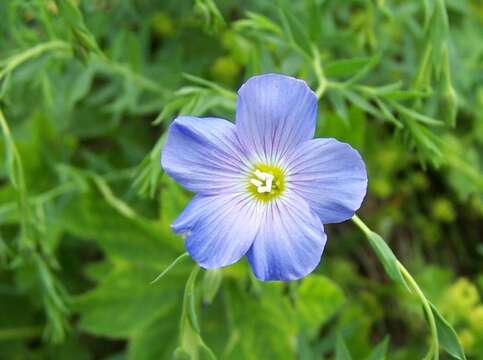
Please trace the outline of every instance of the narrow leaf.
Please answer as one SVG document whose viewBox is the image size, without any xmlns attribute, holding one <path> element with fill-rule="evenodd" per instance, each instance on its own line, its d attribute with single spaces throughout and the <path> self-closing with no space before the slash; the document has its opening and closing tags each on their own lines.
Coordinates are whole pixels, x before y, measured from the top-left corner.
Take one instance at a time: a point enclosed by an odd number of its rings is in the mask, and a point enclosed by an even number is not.
<svg viewBox="0 0 483 360">
<path fill-rule="evenodd" d="M 332 62 L 324 66 L 324 71 L 327 76 L 332 77 L 337 77 L 341 76 L 341 77 L 354 75 L 360 71 L 371 62 L 371 58 L 355 58 L 351 59 L 344 59 Z"/>
<path fill-rule="evenodd" d="M 386 272 L 391 279 L 397 282 L 406 287 L 407 287 L 406 283 L 403 278 L 399 270 L 398 265 L 398 261 L 396 257 L 390 248 L 381 236 L 376 233 L 371 231 L 370 233 L 366 234 L 368 239 L 376 254 L 381 261 L 384 267 Z"/>
<path fill-rule="evenodd" d="M 366 359 L 367 360 L 385 360 L 388 348 L 389 342 L 389 337 L 385 337 L 374 349 L 371 353 Z"/>
<path fill-rule="evenodd" d="M 461 360 L 465 360 L 466 358 L 464 351 L 456 333 L 452 326 L 447 322 L 434 305 L 430 303 L 433 314 L 435 319 L 440 345 L 446 352 L 455 358 Z"/>
<path fill-rule="evenodd" d="M 279 0 L 278 3 L 279 8 L 279 12 L 283 26 L 285 32 L 292 45 L 302 52 L 305 55 L 310 56 L 311 50 L 311 43 L 308 35 L 304 27 L 297 18 L 293 15 L 293 11 L 287 7 L 287 3 L 283 0 Z"/>
<path fill-rule="evenodd" d="M 352 360 L 352 357 L 341 335 L 338 335 L 336 343 L 335 358 L 335 360 Z"/>
<path fill-rule="evenodd" d="M 437 120 L 425 115 L 419 113 L 415 111 L 397 103 L 398 102 L 391 101 L 391 104 L 401 113 L 405 115 L 414 119 L 415 120 L 428 125 L 439 126 L 444 126 L 444 122 Z"/>
<path fill-rule="evenodd" d="M 381 236 L 369 229 L 361 219 L 355 215 L 352 219 L 357 226 L 363 231 L 369 241 L 371 246 L 382 263 L 386 272 L 391 279 L 402 285 L 407 288 L 408 288 L 407 284 L 403 278 L 398 265 L 398 261 L 396 257 L 390 248 Z"/>
<path fill-rule="evenodd" d="M 165 270 L 160 273 L 155 279 L 151 281 L 151 284 L 153 284 L 158 281 L 163 277 L 183 259 L 189 255 L 187 252 L 185 252 L 176 258 L 171 264 L 167 266 Z"/>
<path fill-rule="evenodd" d="M 349 101 L 362 110 L 370 114 L 380 118 L 385 118 L 384 114 L 383 114 L 375 107 L 368 101 L 357 93 L 350 90 L 344 89 L 345 90 L 341 90 L 342 95 Z"/>
</svg>

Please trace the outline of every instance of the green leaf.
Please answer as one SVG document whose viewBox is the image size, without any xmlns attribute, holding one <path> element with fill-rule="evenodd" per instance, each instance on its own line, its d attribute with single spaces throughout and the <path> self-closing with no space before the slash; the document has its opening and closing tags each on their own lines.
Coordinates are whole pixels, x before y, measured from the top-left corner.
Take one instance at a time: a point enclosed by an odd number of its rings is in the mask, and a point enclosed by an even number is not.
<svg viewBox="0 0 483 360">
<path fill-rule="evenodd" d="M 161 212 L 163 217 L 162 220 L 164 222 L 168 225 L 172 223 L 178 216 L 182 210 L 186 207 L 191 197 L 184 189 L 171 178 L 167 176 L 163 176 L 162 181 L 161 196 Z"/>
<path fill-rule="evenodd" d="M 342 336 L 339 334 L 337 337 L 336 343 L 335 354 L 335 360 L 352 360 L 352 357 L 348 349 Z"/>
<path fill-rule="evenodd" d="M 357 82 L 362 79 L 378 64 L 381 59 L 381 54 L 377 54 L 372 57 L 371 57 L 369 62 L 363 67 L 352 77 L 348 80 L 347 80 L 345 84 L 352 84 Z"/>
<path fill-rule="evenodd" d="M 324 66 L 324 73 L 329 77 L 341 77 L 354 75 L 366 67 L 372 60 L 372 58 L 355 58 L 351 59 L 344 59 L 335 61 L 328 64 Z"/>
<path fill-rule="evenodd" d="M 436 165 L 440 163 L 443 158 L 443 153 L 441 148 L 443 144 L 442 139 L 429 129 L 417 122 L 410 118 L 406 118 L 406 122 L 413 138 L 417 145 L 419 150 L 429 159 Z"/>
<path fill-rule="evenodd" d="M 369 233 L 365 233 L 368 239 L 376 254 L 381 261 L 387 274 L 389 275 L 391 279 L 404 286 L 404 287 L 408 287 L 400 272 L 398 265 L 398 261 L 396 257 L 390 248 L 381 236 L 374 232 L 370 231 Z"/>
<path fill-rule="evenodd" d="M 348 124 L 349 120 L 348 109 L 347 105 L 341 93 L 336 91 L 330 91 L 326 93 L 326 94 L 329 100 L 332 104 L 336 113 L 340 119 L 345 123 L 343 124 Z"/>
<path fill-rule="evenodd" d="M 346 142 L 358 150 L 364 149 L 365 136 L 367 127 L 367 120 L 364 112 L 355 106 L 351 106 L 346 114 L 347 117 L 345 121 L 340 118 L 338 112 L 337 115 L 329 113 L 328 115 L 324 117 L 317 129 L 316 133 L 318 137 L 332 137 L 336 138 L 340 141 Z"/>
<path fill-rule="evenodd" d="M 153 148 L 145 157 L 136 169 L 134 180 L 131 187 L 135 188 L 140 195 L 145 197 L 154 198 L 159 186 L 162 175 L 162 169 L 159 165 L 159 158 L 161 153 L 161 149 L 165 142 L 165 136 L 161 136 L 156 143 Z"/>
<path fill-rule="evenodd" d="M 399 128 L 403 128 L 403 124 L 397 119 L 395 117 L 383 101 L 376 97 L 373 99 L 381 110 L 385 117 L 385 119 L 391 122 L 397 127 Z"/>
<path fill-rule="evenodd" d="M 158 275 L 155 279 L 151 281 L 151 284 L 153 284 L 157 282 L 163 278 L 171 269 L 175 267 L 178 263 L 179 262 L 185 258 L 189 257 L 189 254 L 186 252 L 179 256 Z"/>
<path fill-rule="evenodd" d="M 282 35 L 282 29 L 274 22 L 269 18 L 261 14 L 253 13 L 255 12 L 247 12 L 247 16 L 249 20 L 241 20 L 237 21 L 236 26 L 242 28 L 245 24 L 253 26 L 258 30 L 265 30 L 273 33 L 278 35 Z"/>
<path fill-rule="evenodd" d="M 208 269 L 205 273 L 203 279 L 202 292 L 203 296 L 202 297 L 204 305 L 211 304 L 213 300 L 217 294 L 221 285 L 223 277 L 222 271 L 219 269 Z"/>
<path fill-rule="evenodd" d="M 297 332 L 297 325 L 294 311 L 287 298 L 283 296 L 283 283 L 261 283 L 261 293 L 258 297 L 251 293 L 247 293 L 246 289 L 236 287 L 234 283 L 228 283 L 224 286 L 232 327 L 228 344 L 225 354 L 225 358 L 236 360 L 281 359 L 295 359 L 294 339 Z"/>
<path fill-rule="evenodd" d="M 153 272 L 148 282 L 152 280 L 159 272 L 182 252 L 183 244 L 180 238 L 171 232 L 169 225 L 137 216 L 130 218 L 125 216 L 104 201 L 103 197 L 96 192 L 76 195 L 70 202 L 59 221 L 62 226 L 70 233 L 84 239 L 96 240 L 99 245 L 106 253 L 110 257 L 127 261 L 151 265 L 158 270 Z"/>
<path fill-rule="evenodd" d="M 76 42 L 76 51 L 82 60 L 86 60 L 86 54 L 93 52 L 103 56 L 102 52 L 99 47 L 93 34 L 86 27 L 83 16 L 81 12 L 73 0 L 55 0 L 61 16 L 65 21 L 71 30 Z"/>
<path fill-rule="evenodd" d="M 94 77 L 94 71 L 92 67 L 85 69 L 79 67 L 76 69 L 78 72 L 69 88 L 69 91 L 67 95 L 68 101 L 70 105 L 73 105 L 79 100 L 86 96 L 92 85 Z"/>
<path fill-rule="evenodd" d="M 355 215 L 352 219 L 357 226 L 363 231 L 369 241 L 371 246 L 382 263 L 386 272 L 391 279 L 405 287 L 409 289 L 399 269 L 398 262 L 396 257 L 390 248 L 381 236 L 371 230 Z"/>
<path fill-rule="evenodd" d="M 392 101 L 391 102 L 392 106 L 396 109 L 401 113 L 415 120 L 425 124 L 427 125 L 438 126 L 443 126 L 445 122 L 438 120 L 437 120 L 423 114 L 421 114 L 415 111 L 397 103 L 398 102 Z"/>
<path fill-rule="evenodd" d="M 374 349 L 371 353 L 366 359 L 367 360 L 385 360 L 388 348 L 389 342 L 389 337 L 385 337 Z"/>
<path fill-rule="evenodd" d="M 438 334 L 438 339 L 441 347 L 449 354 L 455 358 L 461 360 L 465 360 L 466 356 L 456 333 L 452 326 L 447 322 L 434 305 L 430 303 L 431 307 L 436 323 L 437 330 Z"/>
<path fill-rule="evenodd" d="M 366 112 L 379 118 L 385 118 L 384 114 L 375 107 L 368 101 L 366 99 L 355 92 L 347 89 L 340 90 L 340 91 L 343 96 L 347 98 L 348 102 L 349 101 L 362 110 Z"/>
<path fill-rule="evenodd" d="M 339 286 L 326 277 L 319 275 L 311 275 L 303 280 L 301 285 L 297 290 L 297 296 L 296 309 L 301 329 L 307 332 L 308 336 L 312 338 L 318 335 L 321 326 L 329 320 L 342 306 L 345 300 L 344 294 Z"/>
<path fill-rule="evenodd" d="M 158 283 L 151 285 L 150 282 L 156 269 L 149 267 L 124 263 L 116 264 L 115 269 L 105 277 L 98 287 L 77 297 L 74 303 L 76 310 L 80 313 L 81 317 L 79 325 L 81 329 L 97 335 L 117 338 L 122 337 L 128 337 L 164 314 L 168 315 L 175 311 L 182 295 L 183 282 L 188 269 L 179 267 Z"/>
<path fill-rule="evenodd" d="M 294 15 L 292 9 L 290 9 L 285 0 L 277 1 L 279 13 L 282 21 L 283 29 L 287 37 L 293 46 L 307 56 L 310 56 L 312 47 L 310 39 L 308 35 L 304 26 L 300 22 Z"/>
<path fill-rule="evenodd" d="M 214 0 L 195 0 L 194 10 L 203 20 L 204 26 L 204 30 L 210 33 L 216 33 L 226 26 L 225 21 L 221 13 L 217 7 Z"/>
<path fill-rule="evenodd" d="M 149 322 L 135 331 L 132 336 L 128 348 L 128 358 L 132 360 L 170 359 L 172 359 L 172 355 L 178 343 L 178 337 L 179 315 L 181 310 L 179 305 L 167 309 Z"/>
</svg>

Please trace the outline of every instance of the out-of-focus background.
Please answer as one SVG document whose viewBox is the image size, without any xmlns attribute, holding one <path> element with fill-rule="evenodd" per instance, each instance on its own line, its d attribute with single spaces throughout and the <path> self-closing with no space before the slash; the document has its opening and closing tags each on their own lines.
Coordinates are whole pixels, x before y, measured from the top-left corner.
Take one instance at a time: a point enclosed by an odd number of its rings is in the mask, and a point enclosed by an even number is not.
<svg viewBox="0 0 483 360">
<path fill-rule="evenodd" d="M 168 124 L 179 114 L 217 116 L 233 120 L 237 88 L 251 75 L 276 71 L 305 79 L 320 97 L 317 137 L 335 137 L 359 149 L 368 166 L 369 193 L 358 215 L 385 239 L 416 279 L 427 296 L 455 328 L 469 359 L 483 359 L 483 245 L 482 241 L 483 185 L 483 4 L 477 0 L 307 0 L 295 1 L 131 0 L 1 0 L 0 11 L 0 359 L 170 359 L 185 335 L 180 329 L 184 286 L 194 262 L 186 257 L 155 285 L 149 282 L 184 251 L 182 239 L 171 232 L 168 226 L 192 196 L 161 173 L 159 154 Z M 388 278 L 365 237 L 352 222 L 327 226 L 329 241 L 319 269 L 305 279 L 291 284 L 257 282 L 244 261 L 218 272 L 201 273 L 195 286 L 198 319 L 204 343 L 221 359 L 349 359 L 345 346 L 354 359 L 380 359 L 386 346 L 389 359 L 422 359 L 430 338 L 418 300 Z"/>
</svg>

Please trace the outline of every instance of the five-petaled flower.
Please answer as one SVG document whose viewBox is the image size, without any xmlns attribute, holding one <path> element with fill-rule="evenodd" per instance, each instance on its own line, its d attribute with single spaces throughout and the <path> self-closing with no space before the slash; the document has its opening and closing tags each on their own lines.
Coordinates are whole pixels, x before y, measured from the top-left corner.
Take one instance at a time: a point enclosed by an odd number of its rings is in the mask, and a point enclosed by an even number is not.
<svg viewBox="0 0 483 360">
<path fill-rule="evenodd" d="M 233 264 L 246 254 L 255 276 L 262 280 L 292 280 L 301 278 L 313 271 L 320 261 L 326 240 L 323 224 L 342 222 L 352 217 L 361 204 L 366 193 L 367 177 L 365 166 L 358 152 L 349 145 L 330 138 L 314 138 L 317 113 L 317 98 L 304 81 L 278 74 L 267 74 L 250 78 L 239 90 L 235 124 L 222 119 L 179 116 L 169 127 L 166 144 L 162 152 L 162 166 L 168 174 L 187 189 L 197 194 L 172 225 L 173 230 L 185 235 L 185 245 L 189 254 L 203 268 L 217 268 Z"/>
</svg>

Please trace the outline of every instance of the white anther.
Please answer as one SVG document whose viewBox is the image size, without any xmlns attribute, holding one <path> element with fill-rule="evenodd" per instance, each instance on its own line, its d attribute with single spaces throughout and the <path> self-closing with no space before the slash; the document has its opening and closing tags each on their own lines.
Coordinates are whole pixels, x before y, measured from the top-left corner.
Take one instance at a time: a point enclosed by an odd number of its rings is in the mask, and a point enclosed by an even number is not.
<svg viewBox="0 0 483 360">
<path fill-rule="evenodd" d="M 260 193 L 270 193 L 272 189 L 272 186 L 274 177 L 272 174 L 263 172 L 257 169 L 254 174 L 259 180 L 255 179 L 250 179 L 250 183 L 256 186 L 257 188 L 257 192 Z M 260 181 L 261 180 L 265 181 L 264 182 Z"/>
<path fill-rule="evenodd" d="M 271 192 L 272 185 L 273 179 L 274 178 L 273 175 L 269 174 L 267 174 L 266 185 L 267 192 Z"/>
<path fill-rule="evenodd" d="M 254 185 L 258 187 L 264 186 L 262 185 L 264 184 L 260 181 L 256 179 L 250 179 L 250 182 Z"/>
<path fill-rule="evenodd" d="M 262 180 L 266 180 L 266 175 L 268 175 L 267 173 L 261 172 L 261 171 L 257 169 L 255 172 L 255 174 L 258 178 Z"/>
</svg>

